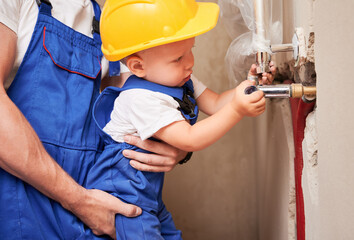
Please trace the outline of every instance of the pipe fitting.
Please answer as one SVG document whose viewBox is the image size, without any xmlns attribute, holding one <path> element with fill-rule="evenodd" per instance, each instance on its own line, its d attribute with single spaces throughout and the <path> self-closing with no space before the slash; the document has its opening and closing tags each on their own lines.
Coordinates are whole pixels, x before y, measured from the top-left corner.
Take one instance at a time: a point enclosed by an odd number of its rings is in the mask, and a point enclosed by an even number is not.
<svg viewBox="0 0 354 240">
<path fill-rule="evenodd" d="M 316 86 L 304 86 L 301 84 L 291 84 L 292 92 L 291 97 L 296 98 L 300 98 L 304 97 L 307 100 L 314 100 L 316 97 L 316 90 L 317 92 Z"/>
<path fill-rule="evenodd" d="M 270 72 L 270 69 L 269 65 L 271 58 L 270 54 L 267 52 L 257 52 L 256 55 L 256 63 L 257 67 L 256 70 L 257 74 L 261 74 L 265 72 Z"/>
<path fill-rule="evenodd" d="M 279 84 L 275 85 L 260 85 L 256 87 L 258 91 L 259 90 L 260 90 L 264 92 L 266 98 L 287 98 L 291 97 L 291 91 L 292 93 L 291 86 L 288 84 Z"/>
</svg>

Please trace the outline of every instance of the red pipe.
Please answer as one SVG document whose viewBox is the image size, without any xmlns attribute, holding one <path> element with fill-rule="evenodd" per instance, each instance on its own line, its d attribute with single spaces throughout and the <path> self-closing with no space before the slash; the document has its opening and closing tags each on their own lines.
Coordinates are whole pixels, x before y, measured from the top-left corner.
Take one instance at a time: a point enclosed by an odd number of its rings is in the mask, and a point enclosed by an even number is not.
<svg viewBox="0 0 354 240">
<path fill-rule="evenodd" d="M 292 113 L 293 131 L 294 138 L 295 152 L 294 164 L 295 176 L 296 205 L 296 220 L 297 236 L 297 240 L 305 240 L 305 219 L 304 202 L 302 186 L 303 157 L 302 147 L 302 143 L 304 136 L 304 131 L 306 123 L 306 117 L 313 109 L 316 102 L 306 103 L 301 99 L 294 98 L 290 98 L 291 109 Z"/>
</svg>

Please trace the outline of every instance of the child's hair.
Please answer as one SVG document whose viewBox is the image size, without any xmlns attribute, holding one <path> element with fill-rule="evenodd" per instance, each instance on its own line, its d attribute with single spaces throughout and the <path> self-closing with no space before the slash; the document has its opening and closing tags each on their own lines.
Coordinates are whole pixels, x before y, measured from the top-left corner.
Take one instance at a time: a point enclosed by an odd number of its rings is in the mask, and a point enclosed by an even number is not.
<svg viewBox="0 0 354 240">
<path fill-rule="evenodd" d="M 120 60 L 125 66 L 127 63 L 128 58 L 132 55 L 130 55 Z"/>
</svg>

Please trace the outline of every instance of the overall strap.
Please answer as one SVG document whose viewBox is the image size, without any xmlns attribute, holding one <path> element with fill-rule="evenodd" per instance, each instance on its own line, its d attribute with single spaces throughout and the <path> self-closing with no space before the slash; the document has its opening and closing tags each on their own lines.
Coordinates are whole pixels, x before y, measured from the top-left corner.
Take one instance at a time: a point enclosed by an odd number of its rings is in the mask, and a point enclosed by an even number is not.
<svg viewBox="0 0 354 240">
<path fill-rule="evenodd" d="M 110 114 L 113 109 L 115 100 L 119 95 L 121 91 L 132 89 L 145 89 L 166 94 L 171 96 L 176 100 L 177 98 L 180 106 L 179 109 L 186 119 L 192 124 L 196 122 L 198 115 L 198 107 L 195 103 L 195 99 L 193 97 L 193 89 L 191 79 L 182 87 L 169 87 L 154 83 L 150 82 L 132 75 L 128 79 L 122 88 L 112 87 L 107 87 L 99 96 L 94 104 L 92 115 L 97 127 L 100 129 L 100 133 L 101 137 L 105 140 L 112 141 L 109 135 L 108 135 L 103 131 L 103 127 L 110 121 Z"/>
<path fill-rule="evenodd" d="M 122 91 L 125 90 L 135 88 L 140 88 L 163 93 L 169 95 L 175 99 L 178 103 L 180 107 L 178 108 L 187 120 L 189 120 L 192 125 L 196 122 L 198 113 L 198 107 L 194 98 L 193 93 L 194 93 L 193 84 L 191 80 L 187 82 L 181 87 L 169 87 L 151 82 L 147 81 L 136 76 L 132 74 L 123 86 Z"/>
<path fill-rule="evenodd" d="M 37 4 L 39 8 L 39 13 L 44 14 L 50 16 L 51 16 L 51 13 L 52 5 L 49 0 L 36 0 Z"/>
<path fill-rule="evenodd" d="M 100 26 L 100 21 L 101 11 L 100 7 L 95 0 L 91 0 L 94 9 L 95 15 L 93 19 L 92 25 L 93 27 L 93 31 L 92 31 L 94 39 L 101 44 L 100 29 L 99 24 Z M 115 76 L 119 76 L 120 74 L 120 61 L 112 62 L 110 60 L 109 65 L 109 75 L 110 77 Z"/>
<path fill-rule="evenodd" d="M 173 97 L 175 101 L 177 101 L 180 107 L 179 110 L 184 113 L 185 117 L 190 120 L 192 124 L 196 123 L 193 121 L 196 120 L 197 114 L 198 109 L 197 108 L 196 101 L 193 94 L 194 93 L 193 89 L 193 85 L 191 80 L 190 80 L 182 87 L 183 89 L 183 94 L 182 99 L 181 99 L 177 97 Z M 185 115 L 187 114 L 188 116 Z"/>
<path fill-rule="evenodd" d="M 99 45 L 101 44 L 101 40 L 99 27 L 99 23 L 101 14 L 101 10 L 99 5 L 98 4 L 95 0 L 91 0 L 93 6 L 94 14 L 95 15 L 93 18 L 92 22 L 92 26 L 93 30 L 92 31 L 93 37 L 95 40 Z M 46 15 L 51 16 L 51 9 L 53 8 L 51 2 L 50 4 L 50 0 L 36 0 L 37 4 L 39 7 L 39 12 Z"/>
<path fill-rule="evenodd" d="M 100 20 L 101 12 L 100 6 L 98 4 L 95 0 L 91 0 L 91 1 L 93 5 L 95 15 L 93 19 L 92 25 L 93 27 L 93 31 L 92 31 L 94 39 L 98 42 L 101 43 L 101 41 L 99 25 Z"/>
<path fill-rule="evenodd" d="M 179 87 L 169 87 L 151 82 L 145 80 L 138 77 L 134 75 L 133 75 L 131 76 L 130 76 L 121 89 L 121 91 L 132 89 L 144 89 L 152 91 L 164 93 L 170 95 L 170 96 L 182 99 L 183 95 L 183 89 Z"/>
</svg>

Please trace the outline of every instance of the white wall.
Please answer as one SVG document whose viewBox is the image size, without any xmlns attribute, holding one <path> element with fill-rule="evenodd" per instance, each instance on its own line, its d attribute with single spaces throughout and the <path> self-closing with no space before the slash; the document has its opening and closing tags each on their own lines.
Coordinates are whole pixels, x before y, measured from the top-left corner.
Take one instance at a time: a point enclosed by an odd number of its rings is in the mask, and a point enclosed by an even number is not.
<svg viewBox="0 0 354 240">
<path fill-rule="evenodd" d="M 354 171 L 353 124 L 354 109 L 350 105 L 353 101 L 351 73 L 351 62 L 354 51 L 353 45 L 354 39 L 354 34 L 351 28 L 354 24 L 354 18 L 352 10 L 354 6 L 354 1 L 350 0 L 337 1 L 323 0 L 302 0 L 294 2 L 294 27 L 304 27 L 306 37 L 310 31 L 314 31 L 315 35 L 314 53 L 317 78 L 317 109 L 314 116 L 310 116 L 312 120 L 312 126 L 318 135 L 318 157 L 317 161 L 319 178 L 318 179 L 319 192 L 314 191 L 314 177 L 304 162 L 303 185 L 305 202 L 306 230 L 306 239 L 322 240 L 343 239 L 353 239 L 354 233 L 353 223 L 354 219 L 354 207 L 353 203 L 354 193 L 353 187 L 354 181 Z"/>
<path fill-rule="evenodd" d="M 353 125 L 354 109 L 351 105 L 354 100 L 352 89 L 352 67 L 351 62 L 354 51 L 354 33 L 352 29 L 354 22 L 353 10 L 354 6 L 354 1 L 350 0 L 335 1 L 325 0 L 317 0 L 314 7 L 315 15 L 314 27 L 316 35 L 315 53 L 316 63 L 318 94 L 318 103 L 317 120 L 319 140 L 319 150 L 320 216 L 313 224 L 317 233 L 315 239 L 327 240 L 334 239 L 353 239 L 354 233 L 354 206 L 353 202 L 354 194 L 354 149 L 353 145 L 354 139 L 353 134 L 354 130 Z"/>
</svg>

